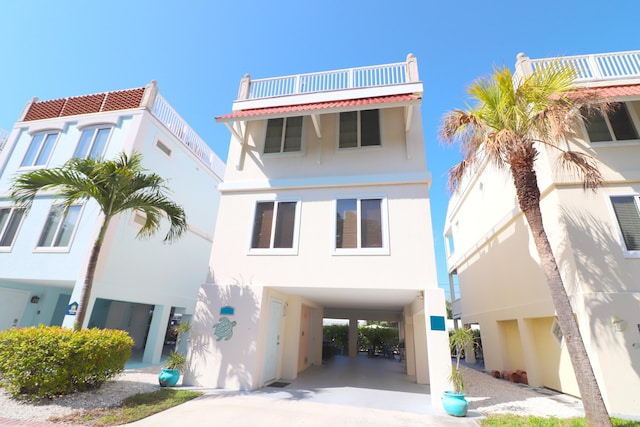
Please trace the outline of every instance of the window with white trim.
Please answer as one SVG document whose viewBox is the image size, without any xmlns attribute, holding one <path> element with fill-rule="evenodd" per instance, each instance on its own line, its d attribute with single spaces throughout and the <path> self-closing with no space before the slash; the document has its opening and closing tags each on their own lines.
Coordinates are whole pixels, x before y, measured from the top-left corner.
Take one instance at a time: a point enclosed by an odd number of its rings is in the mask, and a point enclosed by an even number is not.
<svg viewBox="0 0 640 427">
<path fill-rule="evenodd" d="M 33 135 L 30 145 L 21 163 L 21 167 L 29 167 L 46 166 L 53 150 L 54 145 L 59 133 L 57 132 L 42 132 Z"/>
<path fill-rule="evenodd" d="M 289 253 L 297 251 L 297 240 L 299 217 L 299 201 L 258 201 L 256 205 L 252 235 L 251 248 L 251 252 L 258 253 L 266 251 L 273 252 Z"/>
<path fill-rule="evenodd" d="M 23 218 L 25 210 L 18 208 L 0 208 L 0 251 L 10 249 L 12 246 Z"/>
<path fill-rule="evenodd" d="M 339 141 L 338 145 L 340 149 L 373 146 L 381 146 L 379 109 L 368 110 L 345 112 L 339 114 Z"/>
<path fill-rule="evenodd" d="M 338 198 L 335 203 L 335 253 L 387 253 L 386 199 L 379 197 L 369 198 Z"/>
<path fill-rule="evenodd" d="M 69 207 L 67 211 L 61 205 L 56 205 L 51 208 L 37 245 L 40 248 L 62 248 L 70 246 L 79 218 L 81 209 L 81 205 L 73 205 Z"/>
<path fill-rule="evenodd" d="M 587 116 L 585 126 L 590 142 L 611 142 L 633 140 L 638 140 L 638 133 L 626 102 L 618 103 L 606 116 L 597 111 Z"/>
<path fill-rule="evenodd" d="M 290 117 L 270 119 L 267 121 L 267 125 L 264 148 L 263 152 L 266 154 L 273 153 L 298 152 L 302 151 L 303 119 L 302 115 L 294 117 Z"/>
<path fill-rule="evenodd" d="M 612 196 L 611 201 L 623 241 L 625 252 L 640 256 L 640 221 L 639 196 Z"/>
<path fill-rule="evenodd" d="M 109 136 L 112 128 L 111 126 L 106 127 L 94 127 L 83 129 L 79 142 L 73 155 L 74 158 L 89 158 L 97 160 L 101 158 L 104 154 Z"/>
</svg>

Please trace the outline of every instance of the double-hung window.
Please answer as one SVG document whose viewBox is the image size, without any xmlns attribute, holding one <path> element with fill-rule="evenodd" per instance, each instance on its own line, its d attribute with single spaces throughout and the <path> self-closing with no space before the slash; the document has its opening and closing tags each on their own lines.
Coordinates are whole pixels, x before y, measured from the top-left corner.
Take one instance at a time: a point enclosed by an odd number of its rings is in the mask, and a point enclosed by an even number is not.
<svg viewBox="0 0 640 427">
<path fill-rule="evenodd" d="M 251 244 L 251 253 L 268 253 L 291 254 L 297 253 L 297 240 L 299 217 L 299 201 L 260 201 L 256 203 Z"/>
<path fill-rule="evenodd" d="M 386 199 L 381 197 L 373 197 L 369 198 L 341 198 L 336 200 L 335 245 L 335 253 L 352 254 L 388 254 L 386 210 Z"/>
<path fill-rule="evenodd" d="M 618 103 L 608 114 L 604 115 L 599 112 L 595 112 L 587 117 L 585 125 L 590 142 L 609 142 L 633 140 L 638 140 L 638 134 L 629 110 L 626 103 Z"/>
<path fill-rule="evenodd" d="M 33 135 L 31 142 L 26 154 L 21 163 L 21 167 L 37 167 L 46 166 L 47 163 L 51 155 L 56 140 L 58 136 L 58 132 L 43 132 Z"/>
<path fill-rule="evenodd" d="M 381 146 L 379 110 L 375 109 L 373 110 L 368 110 L 345 112 L 339 114 L 339 148 L 353 148 L 371 146 Z"/>
<path fill-rule="evenodd" d="M 264 149 L 265 154 L 273 153 L 300 152 L 302 148 L 303 122 L 303 117 L 302 116 L 292 117 L 269 119 L 267 125 Z"/>
<path fill-rule="evenodd" d="M 0 251 L 10 250 L 12 246 L 16 236 L 24 214 L 24 209 L 8 208 L 0 208 Z"/>
<path fill-rule="evenodd" d="M 103 157 L 111 129 L 110 125 L 109 127 L 97 127 L 87 128 L 83 130 L 79 141 L 73 156 L 75 158 L 84 158 L 99 159 Z"/>
<path fill-rule="evenodd" d="M 633 257 L 640 257 L 640 225 L 639 196 L 612 196 L 611 200 L 624 245 L 625 255 Z"/>
<path fill-rule="evenodd" d="M 38 242 L 38 248 L 65 248 L 70 246 L 79 218 L 81 209 L 81 205 L 73 205 L 69 207 L 67 211 L 60 205 L 56 205 L 51 208 Z"/>
</svg>

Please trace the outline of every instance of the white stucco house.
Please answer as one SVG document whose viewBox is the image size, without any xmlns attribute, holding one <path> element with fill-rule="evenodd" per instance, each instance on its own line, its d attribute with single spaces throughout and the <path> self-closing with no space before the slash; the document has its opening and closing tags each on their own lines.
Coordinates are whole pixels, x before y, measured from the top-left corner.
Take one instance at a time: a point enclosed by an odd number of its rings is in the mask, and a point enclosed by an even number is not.
<svg viewBox="0 0 640 427">
<path fill-rule="evenodd" d="M 556 60 L 575 67 L 579 74 L 576 83 L 578 90 L 591 90 L 607 100 L 618 102 L 618 108 L 606 116 L 595 116 L 575 130 L 575 135 L 566 142 L 571 149 L 587 153 L 596 159 L 605 183 L 597 192 L 584 191 L 576 177 L 561 171 L 557 166 L 557 153 L 541 147 L 536 170 L 540 186 L 543 221 L 557 260 L 578 324 L 607 407 L 612 414 L 640 416 L 640 316 L 640 145 L 640 51 L 532 60 L 520 53 L 516 65 L 516 75 L 528 75 L 535 68 L 547 65 Z M 444 233 L 447 244 L 447 261 L 452 293 L 454 316 L 464 324 L 475 324 L 480 326 L 486 370 L 526 371 L 529 385 L 545 387 L 578 396 L 579 392 L 569 357 L 555 320 L 555 310 L 526 221 L 519 209 L 510 175 L 486 164 L 450 199 Z"/>
<path fill-rule="evenodd" d="M 293 379 L 310 365 L 321 365 L 323 318 L 348 319 L 350 325 L 349 356 L 357 356 L 357 319 L 399 321 L 407 355 L 407 373 L 421 384 L 430 384 L 435 406 L 440 404 L 440 394 L 447 386 L 451 368 L 443 291 L 437 286 L 428 189 L 432 178 L 427 170 L 420 110 L 423 93 L 415 57 L 409 54 L 407 62 L 257 80 L 244 76 L 231 113 L 215 118 L 229 128 L 231 138 L 224 181 L 219 187 L 221 194 L 218 222 L 211 255 L 209 282 L 201 287 L 190 340 L 190 370 L 185 375 L 184 383 L 231 389 L 256 389 L 277 380 Z"/>
<path fill-rule="evenodd" d="M 143 220 L 137 213 L 122 214 L 111 223 L 100 256 L 84 326 L 126 329 L 135 341 L 134 351 L 146 362 L 157 363 L 160 359 L 170 317 L 180 313 L 186 321 L 193 314 L 199 286 L 207 275 L 208 263 L 219 199 L 217 187 L 224 173 L 224 164 L 158 93 L 156 82 L 140 88 L 44 101 L 30 100 L 8 136 L 0 155 L 0 329 L 37 325 L 73 325 L 76 304 L 79 300 L 89 256 L 100 222 L 98 205 L 91 201 L 72 207 L 65 216 L 57 207 L 51 194 L 39 193 L 28 216 L 13 207 L 9 195 L 12 177 L 24 171 L 60 166 L 74 156 L 113 158 L 120 152 L 142 152 L 144 167 L 168 180 L 172 200 L 184 207 L 187 216 L 188 232 L 173 245 L 161 242 L 169 226 L 164 227 L 152 238 L 141 240 L 134 238 Z"/>
</svg>

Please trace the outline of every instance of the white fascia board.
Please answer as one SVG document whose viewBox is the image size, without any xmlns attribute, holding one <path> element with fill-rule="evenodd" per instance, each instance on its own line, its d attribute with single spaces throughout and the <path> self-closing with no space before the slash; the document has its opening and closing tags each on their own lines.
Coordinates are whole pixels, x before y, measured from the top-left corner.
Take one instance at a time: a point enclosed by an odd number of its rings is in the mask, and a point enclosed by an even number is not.
<svg viewBox="0 0 640 427">
<path fill-rule="evenodd" d="M 415 82 L 396 85 L 382 86 L 352 89 L 342 89 L 334 91 L 329 91 L 289 95 L 267 98 L 244 100 L 236 100 L 233 104 L 232 111 L 237 111 L 250 109 L 286 106 L 324 102 L 358 99 L 407 94 L 415 94 L 421 97 L 423 92 L 423 86 L 422 82 Z"/>
<path fill-rule="evenodd" d="M 345 176 L 316 177 L 281 179 L 271 180 L 249 181 L 223 182 L 218 185 L 219 191 L 223 193 L 227 192 L 246 192 L 265 191 L 283 189 L 326 188 L 364 186 L 422 184 L 430 186 L 431 180 L 431 173 L 426 172 L 417 172 L 371 175 Z"/>
</svg>

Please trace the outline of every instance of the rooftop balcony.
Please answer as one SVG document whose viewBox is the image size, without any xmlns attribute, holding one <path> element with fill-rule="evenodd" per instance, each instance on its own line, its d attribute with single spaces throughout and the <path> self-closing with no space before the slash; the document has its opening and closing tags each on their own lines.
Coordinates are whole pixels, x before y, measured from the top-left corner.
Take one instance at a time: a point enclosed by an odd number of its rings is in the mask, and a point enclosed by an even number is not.
<svg viewBox="0 0 640 427">
<path fill-rule="evenodd" d="M 241 81 L 237 99 L 232 107 L 234 111 L 265 107 L 294 105 L 318 102 L 351 99 L 358 99 L 371 97 L 413 93 L 422 94 L 422 84 L 419 80 L 416 56 L 409 54 L 405 62 L 295 75 L 252 80 L 248 74 Z"/>
<path fill-rule="evenodd" d="M 556 63 L 573 67 L 577 72 L 576 84 L 589 86 L 604 82 L 610 85 L 614 80 L 640 80 L 640 51 L 628 51 L 626 52 L 620 52 L 562 57 L 554 58 L 531 59 L 522 53 L 518 55 L 516 66 L 516 72 L 521 75 L 530 75 L 533 70 L 546 67 Z"/>
</svg>

